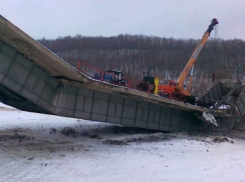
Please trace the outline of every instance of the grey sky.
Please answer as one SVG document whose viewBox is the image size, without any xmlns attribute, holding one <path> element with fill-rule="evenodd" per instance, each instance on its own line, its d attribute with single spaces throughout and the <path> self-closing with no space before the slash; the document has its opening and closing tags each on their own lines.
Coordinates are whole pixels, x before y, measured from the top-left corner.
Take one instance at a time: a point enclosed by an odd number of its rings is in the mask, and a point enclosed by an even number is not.
<svg viewBox="0 0 245 182">
<path fill-rule="evenodd" d="M 0 14 L 18 27 L 32 37 L 36 39 L 43 38 L 56 38 L 59 36 L 65 36 L 69 35 L 74 36 L 78 34 L 85 36 L 115 36 L 120 34 L 143 35 L 149 35 L 170 38 L 190 38 L 197 39 L 201 38 L 204 32 L 207 28 L 212 18 L 217 18 L 219 22 L 217 34 L 219 38 L 226 39 L 232 39 L 236 38 L 245 40 L 245 0 L 153 0 L 7 0 L 0 0 Z"/>
</svg>

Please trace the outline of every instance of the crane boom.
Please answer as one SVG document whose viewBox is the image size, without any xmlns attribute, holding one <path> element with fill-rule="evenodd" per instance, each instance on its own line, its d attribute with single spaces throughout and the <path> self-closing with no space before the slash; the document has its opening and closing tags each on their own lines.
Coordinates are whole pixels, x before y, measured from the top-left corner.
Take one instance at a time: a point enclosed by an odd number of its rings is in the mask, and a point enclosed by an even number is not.
<svg viewBox="0 0 245 182">
<path fill-rule="evenodd" d="M 218 22 L 216 18 L 214 18 L 211 22 L 211 23 L 206 31 L 203 36 L 201 40 L 197 46 L 189 60 L 186 65 L 179 77 L 177 81 L 177 86 L 180 90 L 184 90 L 183 83 L 185 80 L 187 76 L 191 70 L 192 66 L 194 65 L 199 54 L 205 44 L 207 40 L 210 35 L 211 32 L 216 24 L 218 24 Z"/>
</svg>

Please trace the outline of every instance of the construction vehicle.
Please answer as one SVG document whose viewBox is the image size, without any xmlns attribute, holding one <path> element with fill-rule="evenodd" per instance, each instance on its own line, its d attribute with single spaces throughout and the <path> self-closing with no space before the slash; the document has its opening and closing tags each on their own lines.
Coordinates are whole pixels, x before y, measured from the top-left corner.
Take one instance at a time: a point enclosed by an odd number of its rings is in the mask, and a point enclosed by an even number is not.
<svg viewBox="0 0 245 182">
<path fill-rule="evenodd" d="M 106 71 L 102 71 L 99 73 L 95 73 L 94 78 L 99 80 L 108 82 L 114 84 L 122 86 L 125 86 L 125 81 L 124 74 L 119 70 L 108 70 Z"/>
<path fill-rule="evenodd" d="M 150 85 L 154 85 L 154 90 L 152 89 L 146 88 L 142 88 L 143 84 L 139 85 L 139 88 L 146 91 L 147 89 L 151 91 L 151 93 L 158 94 L 158 95 L 173 99 L 179 100 L 191 103 L 195 103 L 195 97 L 190 94 L 193 76 L 194 65 L 198 56 L 206 42 L 211 32 L 214 28 L 214 26 L 219 23 L 218 22 L 216 18 L 215 18 L 211 20 L 211 23 L 206 31 L 203 36 L 201 40 L 194 51 L 186 65 L 176 82 L 173 80 L 168 80 L 164 79 L 160 80 L 156 77 L 150 77 L 148 76 L 143 78 L 143 82 L 145 82 L 149 84 Z M 191 72 L 189 81 L 188 86 L 189 87 L 185 88 L 184 82 L 190 72 Z"/>
<path fill-rule="evenodd" d="M 150 76 L 150 70 L 146 72 L 143 72 L 143 82 L 138 83 L 136 89 L 142 91 L 152 93 L 154 92 L 154 94 L 156 89 L 157 91 L 156 87 L 158 84 L 158 77 L 154 77 Z"/>
<path fill-rule="evenodd" d="M 119 70 L 113 70 L 115 69 L 105 71 L 101 69 L 95 67 L 91 65 L 85 61 L 82 60 L 78 60 L 77 65 L 77 69 L 78 69 L 84 74 L 94 79 L 107 82 L 113 84 L 123 86 L 125 86 L 125 77 L 123 73 Z"/>
</svg>

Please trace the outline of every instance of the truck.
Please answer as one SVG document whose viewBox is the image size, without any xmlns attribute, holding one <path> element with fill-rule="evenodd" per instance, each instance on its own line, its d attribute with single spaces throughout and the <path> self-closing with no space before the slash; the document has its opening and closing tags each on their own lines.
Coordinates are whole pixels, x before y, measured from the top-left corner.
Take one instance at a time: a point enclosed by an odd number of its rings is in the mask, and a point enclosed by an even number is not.
<svg viewBox="0 0 245 182">
<path fill-rule="evenodd" d="M 196 62 L 196 60 L 211 33 L 211 32 L 218 23 L 217 19 L 215 18 L 211 20 L 211 24 L 209 25 L 202 38 L 196 47 L 194 51 L 186 65 L 180 75 L 177 81 L 164 79 L 160 79 L 157 77 L 153 77 L 147 76 L 143 78 L 143 82 L 147 84 L 140 83 L 138 86 L 139 89 L 144 90 L 149 90 L 145 86 L 148 84 L 149 86 L 152 85 L 150 91 L 155 94 L 172 99 L 188 102 L 192 104 L 196 103 L 195 102 L 195 97 L 191 95 L 190 90 L 191 92 L 191 87 L 192 83 L 194 66 Z M 186 79 L 189 73 L 190 73 L 190 77 L 189 82 L 187 88 L 185 87 L 184 82 Z"/>
</svg>

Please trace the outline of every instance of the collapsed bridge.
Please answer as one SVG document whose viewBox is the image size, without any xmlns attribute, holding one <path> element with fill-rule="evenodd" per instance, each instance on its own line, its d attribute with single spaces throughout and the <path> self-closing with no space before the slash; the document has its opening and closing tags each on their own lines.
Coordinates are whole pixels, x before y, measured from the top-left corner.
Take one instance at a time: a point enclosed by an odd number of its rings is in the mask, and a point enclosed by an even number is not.
<svg viewBox="0 0 245 182">
<path fill-rule="evenodd" d="M 228 131 L 243 123 L 243 117 L 245 113 L 245 96 L 242 84 L 230 84 L 230 85 L 219 83 L 209 90 L 199 101 L 199 105 L 193 105 L 167 98 L 158 95 L 146 93 L 135 89 L 112 84 L 99 80 L 95 80 L 77 69 L 73 67 L 39 43 L 26 34 L 17 27 L 0 15 L 0 101 L 3 103 L 24 111 L 40 113 L 105 122 L 126 126 L 138 127 L 163 131 Z M 205 113 L 215 118 L 214 122 L 204 117 Z M 217 106 L 229 105 L 228 109 L 224 110 Z"/>
</svg>

